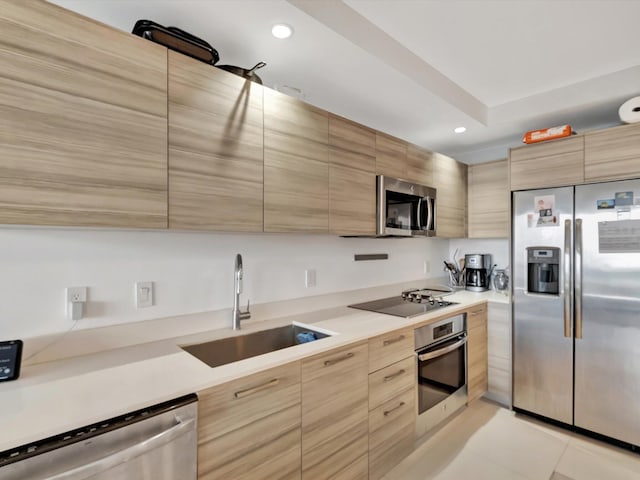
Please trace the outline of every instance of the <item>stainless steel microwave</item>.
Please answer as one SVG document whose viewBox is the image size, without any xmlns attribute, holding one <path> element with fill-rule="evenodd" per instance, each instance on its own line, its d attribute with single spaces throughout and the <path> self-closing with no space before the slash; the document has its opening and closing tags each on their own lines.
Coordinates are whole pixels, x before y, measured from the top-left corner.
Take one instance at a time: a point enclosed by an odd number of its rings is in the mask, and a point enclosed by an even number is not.
<svg viewBox="0 0 640 480">
<path fill-rule="evenodd" d="M 431 187 L 412 183 L 402 180 L 381 175 L 377 175 L 377 236 L 436 236 L 436 189 Z"/>
</svg>

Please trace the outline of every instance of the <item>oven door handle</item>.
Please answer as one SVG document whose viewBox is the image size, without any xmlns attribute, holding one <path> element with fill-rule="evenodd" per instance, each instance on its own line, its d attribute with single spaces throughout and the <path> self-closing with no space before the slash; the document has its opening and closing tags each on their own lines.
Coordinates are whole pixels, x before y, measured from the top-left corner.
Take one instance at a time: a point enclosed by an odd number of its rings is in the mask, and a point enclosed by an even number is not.
<svg viewBox="0 0 640 480">
<path fill-rule="evenodd" d="M 467 343 L 467 336 L 455 343 L 444 348 L 422 354 L 418 354 L 418 359 L 421 361 L 425 361 L 433 359 L 444 355 L 453 351 Z"/>
</svg>

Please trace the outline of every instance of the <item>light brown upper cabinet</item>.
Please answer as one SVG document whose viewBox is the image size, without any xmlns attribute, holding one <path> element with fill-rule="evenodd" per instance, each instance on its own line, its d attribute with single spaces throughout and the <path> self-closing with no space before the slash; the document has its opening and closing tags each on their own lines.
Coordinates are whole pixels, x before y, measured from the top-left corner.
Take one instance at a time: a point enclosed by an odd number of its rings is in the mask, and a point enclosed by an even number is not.
<svg viewBox="0 0 640 480">
<path fill-rule="evenodd" d="M 467 197 L 467 165 L 459 162 L 445 155 L 438 153 L 433 153 L 433 167 L 434 185 L 437 190 L 436 213 L 436 233 L 438 237 L 461 238 L 466 237 Z"/>
<path fill-rule="evenodd" d="M 0 193 L 0 223 L 24 224 L 160 228 L 167 228 L 167 50 L 159 45 L 111 28 L 43 1 L 3 0 L 0 12 Z"/>
<path fill-rule="evenodd" d="M 584 135 L 585 163 L 585 181 L 600 181 L 636 178 L 640 177 L 640 123 L 636 123 L 588 133 Z"/>
<path fill-rule="evenodd" d="M 263 86 L 169 50 L 169 228 L 181 229 L 263 232 Z"/>
<path fill-rule="evenodd" d="M 375 174 L 376 160 L 376 134 L 374 130 L 330 113 L 329 118 L 329 227 L 330 233 L 341 235 L 375 235 L 376 231 L 375 217 L 376 213 L 376 178 Z"/>
<path fill-rule="evenodd" d="M 584 136 L 575 136 L 511 149 L 509 158 L 510 176 L 510 187 L 512 191 L 518 190 L 579 184 L 584 182 Z"/>
<path fill-rule="evenodd" d="M 510 194 L 508 178 L 508 163 L 506 159 L 497 161 L 468 166 L 468 238 L 509 238 Z"/>
<path fill-rule="evenodd" d="M 411 182 L 423 185 L 430 186 L 434 186 L 433 173 L 433 154 L 431 151 L 409 144 L 407 152 L 407 177 Z"/>
<path fill-rule="evenodd" d="M 407 155 L 408 143 L 402 140 L 380 132 L 376 132 L 376 174 L 407 180 Z"/>
<path fill-rule="evenodd" d="M 299 232 L 328 233 L 329 223 L 328 112 L 273 90 L 264 88 L 264 232 Z"/>
</svg>

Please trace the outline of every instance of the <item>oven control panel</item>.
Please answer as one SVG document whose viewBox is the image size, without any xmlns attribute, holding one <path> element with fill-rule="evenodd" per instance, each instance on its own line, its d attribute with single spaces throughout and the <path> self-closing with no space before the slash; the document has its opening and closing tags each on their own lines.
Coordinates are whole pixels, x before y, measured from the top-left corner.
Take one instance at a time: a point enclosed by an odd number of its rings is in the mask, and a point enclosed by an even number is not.
<svg viewBox="0 0 640 480">
<path fill-rule="evenodd" d="M 415 329 L 415 349 L 418 350 L 443 339 L 466 331 L 465 314 L 461 314 Z"/>
</svg>

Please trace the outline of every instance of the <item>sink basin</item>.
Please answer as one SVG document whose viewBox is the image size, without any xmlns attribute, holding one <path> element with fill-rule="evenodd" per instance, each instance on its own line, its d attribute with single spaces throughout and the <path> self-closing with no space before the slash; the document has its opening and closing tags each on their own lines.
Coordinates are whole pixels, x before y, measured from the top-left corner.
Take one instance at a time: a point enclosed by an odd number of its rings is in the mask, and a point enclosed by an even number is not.
<svg viewBox="0 0 640 480">
<path fill-rule="evenodd" d="M 298 333 L 312 332 L 319 339 L 330 336 L 312 329 L 292 324 L 285 326 L 238 336 L 225 338 L 204 343 L 185 346 L 180 347 L 211 367 L 223 365 L 300 344 L 297 338 Z"/>
</svg>

